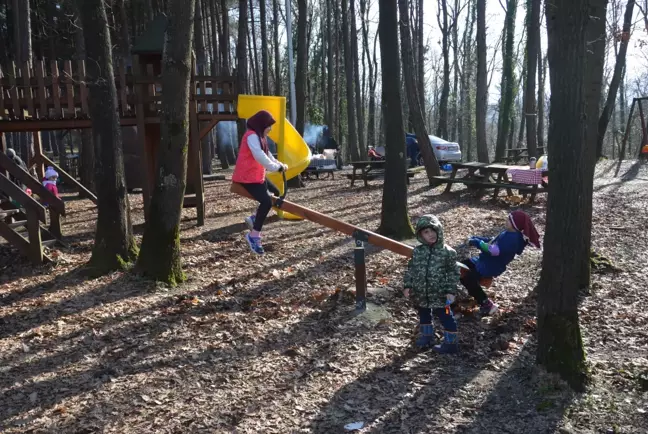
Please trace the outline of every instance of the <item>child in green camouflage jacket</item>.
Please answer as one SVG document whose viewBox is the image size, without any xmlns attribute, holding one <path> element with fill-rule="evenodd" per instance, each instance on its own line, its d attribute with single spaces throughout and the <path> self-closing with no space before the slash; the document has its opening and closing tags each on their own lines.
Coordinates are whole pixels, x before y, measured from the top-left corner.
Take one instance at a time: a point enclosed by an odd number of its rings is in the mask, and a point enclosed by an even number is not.
<svg viewBox="0 0 648 434">
<path fill-rule="evenodd" d="M 459 281 L 459 269 L 456 262 L 457 258 L 456 251 L 444 244 L 443 227 L 438 218 L 433 215 L 423 215 L 416 224 L 416 232 L 417 238 L 421 244 L 415 248 L 404 278 L 404 295 L 411 298 L 419 313 L 421 334 L 416 341 L 417 347 L 427 347 L 434 342 L 434 328 L 432 320 L 432 313 L 439 319 L 444 329 L 444 340 L 442 344 L 434 347 L 435 351 L 442 353 L 454 353 L 458 351 L 457 336 L 457 324 L 449 304 L 453 302 L 457 291 L 457 285 Z"/>
</svg>

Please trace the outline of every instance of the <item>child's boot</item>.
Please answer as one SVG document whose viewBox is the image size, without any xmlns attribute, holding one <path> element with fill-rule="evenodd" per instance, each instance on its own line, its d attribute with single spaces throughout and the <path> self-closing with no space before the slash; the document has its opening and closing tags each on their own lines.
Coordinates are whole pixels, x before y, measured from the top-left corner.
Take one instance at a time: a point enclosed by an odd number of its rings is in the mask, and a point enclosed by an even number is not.
<svg viewBox="0 0 648 434">
<path fill-rule="evenodd" d="M 434 342 L 434 328 L 432 324 L 422 324 L 420 327 L 421 334 L 417 339 L 415 343 L 417 347 L 422 348 L 426 347 L 430 345 Z"/>
<path fill-rule="evenodd" d="M 434 346 L 434 351 L 443 354 L 453 354 L 458 352 L 457 331 L 444 331 L 444 341 L 439 345 Z"/>
<path fill-rule="evenodd" d="M 489 299 L 487 299 L 481 304 L 480 309 L 480 311 L 481 315 L 485 316 L 489 316 L 495 314 L 498 310 L 498 305 L 494 303 Z"/>
</svg>

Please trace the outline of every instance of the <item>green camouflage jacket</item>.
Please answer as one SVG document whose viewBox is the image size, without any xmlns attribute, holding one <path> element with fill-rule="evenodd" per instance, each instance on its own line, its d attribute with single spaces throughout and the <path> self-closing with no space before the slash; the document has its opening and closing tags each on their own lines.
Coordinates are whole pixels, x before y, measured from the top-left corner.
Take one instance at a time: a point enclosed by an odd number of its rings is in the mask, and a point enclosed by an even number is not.
<svg viewBox="0 0 648 434">
<path fill-rule="evenodd" d="M 408 264 L 408 269 L 404 278 L 404 287 L 411 290 L 411 299 L 416 306 L 429 308 L 436 307 L 445 302 L 445 294 L 456 294 L 459 277 L 459 269 L 456 263 L 457 255 L 455 250 L 444 244 L 443 227 L 438 218 L 433 215 L 424 215 L 418 221 L 416 227 L 417 238 L 422 244 L 415 247 L 412 258 Z M 437 233 L 437 242 L 433 245 L 426 244 L 420 233 L 424 228 L 433 228 Z"/>
</svg>

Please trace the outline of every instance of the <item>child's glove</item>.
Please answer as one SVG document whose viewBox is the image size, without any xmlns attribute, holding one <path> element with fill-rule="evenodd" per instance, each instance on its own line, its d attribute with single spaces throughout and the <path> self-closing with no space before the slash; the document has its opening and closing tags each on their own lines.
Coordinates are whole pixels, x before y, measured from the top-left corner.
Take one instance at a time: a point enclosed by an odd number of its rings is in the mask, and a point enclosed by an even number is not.
<svg viewBox="0 0 648 434">
<path fill-rule="evenodd" d="M 475 237 L 470 237 L 468 243 L 471 246 L 476 248 L 480 248 L 479 247 L 481 240 Z"/>
</svg>

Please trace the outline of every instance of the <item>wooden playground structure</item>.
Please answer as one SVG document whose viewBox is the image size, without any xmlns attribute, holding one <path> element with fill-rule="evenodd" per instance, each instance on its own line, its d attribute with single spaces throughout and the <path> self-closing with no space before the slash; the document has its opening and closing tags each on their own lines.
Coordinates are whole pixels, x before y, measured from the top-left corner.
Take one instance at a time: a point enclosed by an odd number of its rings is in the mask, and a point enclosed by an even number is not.
<svg viewBox="0 0 648 434">
<path fill-rule="evenodd" d="M 42 250 L 41 230 L 36 230 L 38 223 L 47 223 L 46 209 L 9 179 L 9 175 L 17 179 L 48 204 L 50 227 L 49 232 L 57 241 L 61 238 L 60 217 L 65 215 L 65 203 L 48 193 L 41 183 L 45 166 L 54 166 L 63 181 L 96 203 L 96 197 L 75 179 L 43 154 L 39 131 L 92 128 L 89 113 L 87 80 L 84 61 L 53 61 L 46 65 L 42 60 L 18 66 L 13 62 L 0 70 L 0 194 L 6 198 L 1 202 L 0 235 L 36 263 L 49 260 Z M 142 150 L 145 179 L 143 190 L 145 216 L 148 220 L 149 204 L 154 186 L 158 144 L 160 140 L 161 70 L 162 52 L 159 44 L 152 47 L 134 48 L 131 67 L 119 62 L 114 69 L 121 126 L 137 127 L 137 145 Z M 197 225 L 204 225 L 205 212 L 201 141 L 220 120 L 236 121 L 238 117 L 236 107 L 235 77 L 199 75 L 196 70 L 194 58 L 191 81 L 190 114 L 190 140 L 188 154 L 187 187 L 183 207 L 197 207 Z M 39 179 L 35 179 L 6 156 L 6 143 L 4 135 L 8 132 L 32 132 L 34 139 L 34 155 L 27 165 L 36 169 Z M 16 230 L 24 226 L 28 228 L 27 239 Z"/>
</svg>

